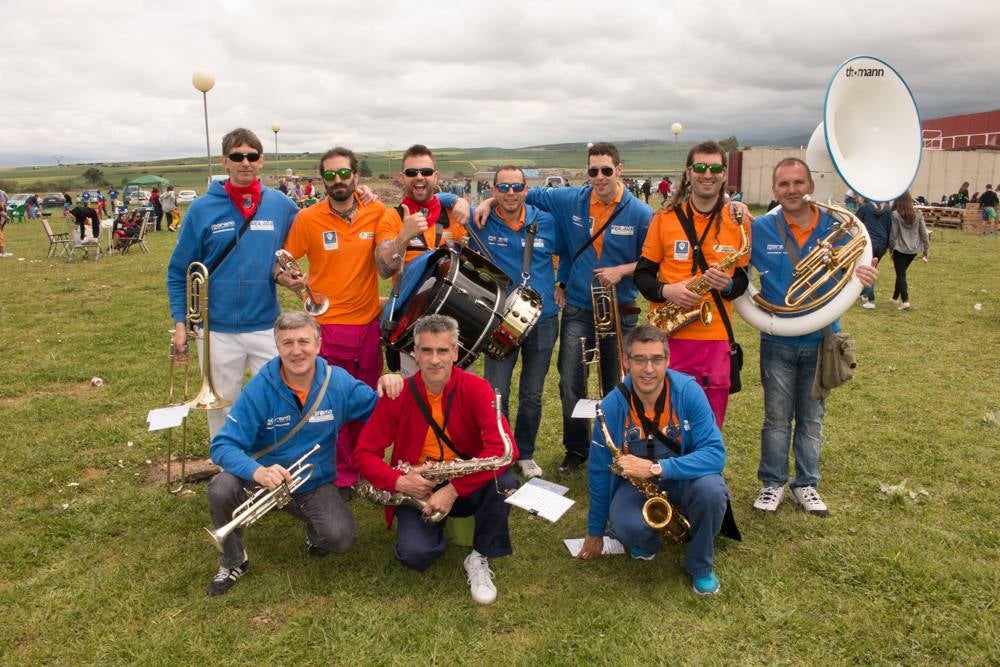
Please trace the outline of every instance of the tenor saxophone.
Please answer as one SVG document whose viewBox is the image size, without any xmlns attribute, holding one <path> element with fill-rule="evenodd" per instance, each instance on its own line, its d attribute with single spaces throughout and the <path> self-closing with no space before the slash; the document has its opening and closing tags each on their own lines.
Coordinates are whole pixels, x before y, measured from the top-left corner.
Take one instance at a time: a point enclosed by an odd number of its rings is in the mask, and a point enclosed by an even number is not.
<svg viewBox="0 0 1000 667">
<path fill-rule="evenodd" d="M 648 323 L 653 325 L 660 329 L 669 336 L 696 320 L 700 320 L 703 325 L 707 326 L 713 321 L 712 302 L 705 299 L 698 307 L 688 310 L 671 302 L 667 302 L 651 307 L 647 317 Z M 742 223 L 742 212 L 737 212 L 737 218 L 736 222 L 741 236 L 741 245 L 735 252 L 727 256 L 721 261 L 711 267 L 727 273 L 737 262 L 750 252 L 750 243 Z M 711 289 L 702 274 L 699 278 L 688 284 L 686 288 L 700 296 L 704 295 Z"/>
<path fill-rule="evenodd" d="M 436 484 L 474 473 L 500 469 L 511 464 L 513 457 L 513 445 L 503 426 L 500 394 L 496 392 L 495 399 L 496 423 L 504 446 L 503 453 L 499 456 L 425 463 L 420 475 Z M 377 488 L 364 478 L 360 477 L 353 488 L 358 495 L 376 504 L 390 506 L 408 505 L 423 511 L 427 501 L 402 492 L 392 492 Z M 448 516 L 442 512 L 436 512 L 430 515 L 424 515 L 424 520 L 430 523 L 438 523 Z M 395 468 L 404 475 L 410 472 L 412 465 L 402 460 Z"/>
<path fill-rule="evenodd" d="M 602 430 L 606 445 L 611 453 L 613 461 L 609 467 L 611 471 L 627 480 L 641 493 L 647 498 L 642 509 L 642 515 L 646 524 L 659 532 L 662 538 L 681 544 L 685 542 L 690 530 L 690 522 L 670 501 L 667 493 L 650 480 L 637 478 L 625 475 L 619 461 L 623 454 L 615 444 L 607 427 L 604 413 L 599 404 L 596 408 L 596 418 Z"/>
</svg>

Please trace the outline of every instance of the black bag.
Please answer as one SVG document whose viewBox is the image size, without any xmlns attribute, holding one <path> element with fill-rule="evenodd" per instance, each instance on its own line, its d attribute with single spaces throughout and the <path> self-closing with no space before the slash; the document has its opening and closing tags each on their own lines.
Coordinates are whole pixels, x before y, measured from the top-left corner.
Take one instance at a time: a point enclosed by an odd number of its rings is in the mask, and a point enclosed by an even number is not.
<svg viewBox="0 0 1000 667">
<path fill-rule="evenodd" d="M 732 341 L 730 347 L 730 384 L 729 393 L 734 394 L 742 390 L 742 386 L 740 375 L 744 361 L 743 350 L 738 342 Z"/>
</svg>

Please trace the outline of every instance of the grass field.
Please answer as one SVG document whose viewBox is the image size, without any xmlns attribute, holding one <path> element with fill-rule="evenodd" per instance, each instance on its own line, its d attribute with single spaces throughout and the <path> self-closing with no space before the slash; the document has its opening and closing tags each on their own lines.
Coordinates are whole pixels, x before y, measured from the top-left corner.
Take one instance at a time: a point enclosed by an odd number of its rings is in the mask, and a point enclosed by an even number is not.
<svg viewBox="0 0 1000 667">
<path fill-rule="evenodd" d="M 892 269 L 883 270 L 877 310 L 852 309 L 843 322 L 859 341 L 859 375 L 828 399 L 821 489 L 833 516 L 821 521 L 785 503 L 773 517 L 752 513 L 762 411 L 755 332 L 739 321 L 736 332 L 745 349 L 744 391 L 732 397 L 726 424 L 727 476 L 744 542 L 717 541 L 716 565 L 723 593 L 708 599 L 692 595 L 679 548 L 667 548 L 651 563 L 610 556 L 587 564 L 570 559 L 561 540 L 584 534 L 587 502 L 583 476 L 566 481 L 577 504 L 555 525 L 514 510 L 510 519 L 515 555 L 493 562 L 499 593 L 496 604 L 484 608 L 471 601 L 461 565 L 466 550 L 454 546 L 423 575 L 406 571 L 392 559 L 393 534 L 386 531 L 379 508 L 354 500 L 360 538 L 353 552 L 320 560 L 307 557 L 300 524 L 276 512 L 246 532 L 253 569 L 227 596 L 209 599 L 203 589 L 216 570 L 216 553 L 200 528 L 209 523 L 203 486 L 180 498 L 144 482 L 166 451 L 163 433 L 146 433 L 146 412 L 165 403 L 169 320 L 164 289 L 165 268 L 175 237 L 165 232 L 147 236 L 151 253 L 107 257 L 96 263 L 44 259 L 47 243 L 37 223 L 7 225 L 10 258 L 0 259 L 3 360 L 0 366 L 0 480 L 4 509 L 0 519 L 0 655 L 2 664 L 497 664 L 1000 664 L 1000 569 L 998 417 L 1000 402 L 1000 295 L 993 272 L 1000 241 L 936 231 L 930 264 L 915 263 L 911 271 L 912 312 L 899 312 L 889 304 Z M 549 374 L 537 460 L 553 480 L 561 454 L 557 374 Z M 194 419 L 195 454 L 206 452 L 204 420 Z M 104 378 L 103 387 L 90 387 L 92 376 Z"/>
</svg>

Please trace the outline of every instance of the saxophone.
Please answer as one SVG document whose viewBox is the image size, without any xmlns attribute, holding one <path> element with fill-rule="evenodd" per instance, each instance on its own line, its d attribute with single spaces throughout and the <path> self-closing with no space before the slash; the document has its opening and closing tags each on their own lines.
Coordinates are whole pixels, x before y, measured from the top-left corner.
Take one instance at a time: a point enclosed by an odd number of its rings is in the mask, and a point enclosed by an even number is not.
<svg viewBox="0 0 1000 667">
<path fill-rule="evenodd" d="M 672 505 L 666 492 L 662 490 L 651 480 L 631 477 L 623 474 L 623 470 L 618 462 L 623 452 L 615 445 L 607 426 L 603 410 L 598 404 L 596 408 L 596 419 L 600 425 L 607 446 L 611 453 L 613 461 L 609 467 L 611 471 L 627 480 L 641 493 L 647 498 L 642 509 L 642 515 L 646 524 L 660 533 L 661 537 L 678 544 L 686 542 L 690 529 L 690 524 L 686 517 Z"/>
<path fill-rule="evenodd" d="M 669 336 L 698 319 L 704 326 L 708 326 L 713 320 L 712 304 L 710 300 L 705 300 L 696 308 L 686 311 L 682 307 L 670 302 L 665 302 L 651 307 L 647 317 L 648 322 L 660 329 Z M 736 211 L 736 223 L 740 231 L 741 243 L 740 248 L 710 268 L 726 272 L 750 252 L 750 243 L 742 223 L 742 211 Z M 687 288 L 696 294 L 703 296 L 711 289 L 705 280 L 703 273 L 699 278 L 688 284 Z"/>
<path fill-rule="evenodd" d="M 513 456 L 513 445 L 503 426 L 500 394 L 495 393 L 495 406 L 497 427 L 504 446 L 502 455 L 475 459 L 432 462 L 425 464 L 421 476 L 435 483 L 443 482 L 477 472 L 497 470 L 511 464 Z M 426 501 L 402 492 L 392 492 L 377 488 L 364 478 L 359 477 L 354 489 L 357 494 L 375 504 L 390 506 L 408 505 L 423 511 Z M 423 517 L 429 523 L 438 523 L 448 516 L 441 511 Z M 405 475 L 411 470 L 411 465 L 404 461 L 397 463 L 396 469 Z"/>
</svg>

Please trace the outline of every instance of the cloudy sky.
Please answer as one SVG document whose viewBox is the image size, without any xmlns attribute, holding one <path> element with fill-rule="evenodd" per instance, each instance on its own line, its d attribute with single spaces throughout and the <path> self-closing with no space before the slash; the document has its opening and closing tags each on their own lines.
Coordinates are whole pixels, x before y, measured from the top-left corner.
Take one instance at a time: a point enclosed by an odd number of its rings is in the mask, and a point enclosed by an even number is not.
<svg viewBox="0 0 1000 667">
<path fill-rule="evenodd" d="M 888 2 L 883 0 L 711 2 L 552 0 L 488 2 L 374 0 L 369 2 L 253 2 L 249 0 L 86 2 L 3 0 L 3 98 L 0 116 L 0 165 L 164 158 L 205 154 L 202 100 L 190 81 L 194 70 L 211 71 L 217 82 L 207 97 L 212 154 L 226 131 L 241 125 L 255 130 L 273 151 L 272 122 L 280 123 L 280 151 L 320 151 L 337 142 L 359 150 L 399 149 L 417 141 L 433 146 L 522 146 L 561 142 L 669 138 L 672 122 L 683 123 L 683 139 L 719 138 L 733 134 L 744 140 L 807 134 L 819 122 L 826 83 L 839 63 L 856 54 L 870 54 L 887 60 L 906 78 L 924 118 L 997 108 L 1000 97 L 1000 45 L 995 30 L 1000 14 L 994 1 L 974 0 Z"/>
</svg>

